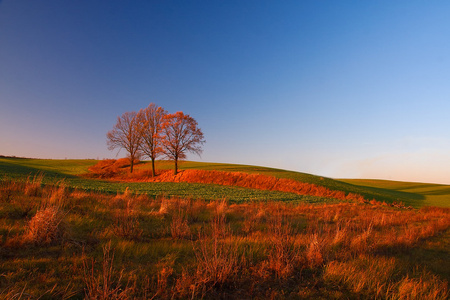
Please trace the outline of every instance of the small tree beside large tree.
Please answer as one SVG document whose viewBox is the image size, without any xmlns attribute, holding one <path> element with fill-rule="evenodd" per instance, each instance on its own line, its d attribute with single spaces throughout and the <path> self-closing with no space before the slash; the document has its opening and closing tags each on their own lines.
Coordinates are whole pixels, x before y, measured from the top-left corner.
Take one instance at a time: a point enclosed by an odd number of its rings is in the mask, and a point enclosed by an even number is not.
<svg viewBox="0 0 450 300">
<path fill-rule="evenodd" d="M 178 174 L 178 160 L 186 158 L 186 153 L 189 152 L 200 155 L 202 151 L 201 145 L 205 143 L 204 136 L 195 119 L 180 111 L 173 114 L 166 115 L 163 127 L 164 138 L 162 140 L 163 151 L 166 157 L 174 161 L 174 174 Z"/>
</svg>

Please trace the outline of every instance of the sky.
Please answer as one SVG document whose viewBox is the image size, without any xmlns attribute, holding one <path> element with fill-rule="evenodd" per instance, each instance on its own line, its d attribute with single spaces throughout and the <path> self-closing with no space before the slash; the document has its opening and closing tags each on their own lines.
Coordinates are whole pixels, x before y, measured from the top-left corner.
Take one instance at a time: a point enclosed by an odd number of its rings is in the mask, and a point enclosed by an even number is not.
<svg viewBox="0 0 450 300">
<path fill-rule="evenodd" d="M 0 155 L 58 159 L 109 158 L 124 157 L 126 152 L 108 151 L 105 134 L 113 128 L 118 116 L 128 111 L 137 111 L 153 103 L 171 112 L 182 111 L 196 119 L 206 138 L 201 157 L 189 155 L 190 160 L 258 165 L 285 169 L 336 178 L 368 178 L 450 184 L 450 1 L 232 1 L 148 1 L 92 0 L 70 1 L 48 0 L 0 0 Z"/>
</svg>

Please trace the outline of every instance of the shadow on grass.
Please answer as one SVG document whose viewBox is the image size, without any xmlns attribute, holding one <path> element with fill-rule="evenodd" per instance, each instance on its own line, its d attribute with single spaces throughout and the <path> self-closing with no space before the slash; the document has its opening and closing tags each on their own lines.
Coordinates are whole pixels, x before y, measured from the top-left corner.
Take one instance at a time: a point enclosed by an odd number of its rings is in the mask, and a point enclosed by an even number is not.
<svg viewBox="0 0 450 300">
<path fill-rule="evenodd" d="M 435 188 L 435 190 L 431 191 L 427 191 L 423 192 L 423 194 L 430 195 L 440 196 L 441 195 L 449 195 L 450 198 L 450 187 L 448 187 L 446 186 L 439 189 L 440 188 Z"/>
<path fill-rule="evenodd" d="M 25 165 L 20 163 L 24 159 L 16 158 L 9 158 L 7 159 L 13 162 L 9 162 L 3 159 L 0 159 L 0 169 L 1 175 L 11 178 L 25 178 L 29 176 L 33 176 L 37 174 L 43 174 L 45 178 L 56 180 L 60 180 L 68 178 L 77 178 L 77 176 L 71 175 L 56 171 L 50 170 L 45 170 L 41 168 L 37 168 Z"/>
<path fill-rule="evenodd" d="M 401 191 L 390 189 L 373 187 L 362 185 L 364 184 L 358 185 L 354 184 L 354 186 L 364 188 L 359 191 L 361 195 L 367 199 L 374 199 L 378 201 L 383 201 L 389 203 L 397 202 L 401 202 L 408 206 L 419 207 L 423 206 L 423 203 L 426 199 L 425 195 L 420 194 Z"/>
<path fill-rule="evenodd" d="M 401 263 L 407 271 L 413 273 L 418 270 L 422 270 L 417 268 L 417 264 L 424 269 L 438 275 L 448 281 L 450 281 L 450 260 L 448 259 L 450 256 L 450 230 L 449 230 L 420 244 L 419 246 L 400 253 L 396 257 Z M 410 262 L 416 262 L 413 264 Z"/>
</svg>

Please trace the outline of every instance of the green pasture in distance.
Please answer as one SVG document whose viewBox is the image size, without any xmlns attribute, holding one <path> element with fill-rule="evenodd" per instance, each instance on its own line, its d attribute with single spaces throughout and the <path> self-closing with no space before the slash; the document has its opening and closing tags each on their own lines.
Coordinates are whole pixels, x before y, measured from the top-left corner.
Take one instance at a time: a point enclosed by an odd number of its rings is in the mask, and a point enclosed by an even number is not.
<svg viewBox="0 0 450 300">
<path fill-rule="evenodd" d="M 378 191 L 389 191 L 395 198 L 395 196 L 409 205 L 417 207 L 418 206 L 427 206 L 450 207 L 450 185 L 434 184 L 426 183 L 393 181 L 381 180 L 359 179 L 346 179 L 341 181 L 351 184 L 361 186 L 362 188 L 371 190 L 375 192 Z"/>
<path fill-rule="evenodd" d="M 87 172 L 89 167 L 97 163 L 97 160 L 88 159 L 84 160 L 78 159 L 61 160 L 45 159 L 14 158 L 0 158 L 0 176 L 3 172 L 6 175 L 16 177 L 20 177 L 32 175 L 42 172 L 53 178 L 59 178 L 74 177 Z"/>
</svg>

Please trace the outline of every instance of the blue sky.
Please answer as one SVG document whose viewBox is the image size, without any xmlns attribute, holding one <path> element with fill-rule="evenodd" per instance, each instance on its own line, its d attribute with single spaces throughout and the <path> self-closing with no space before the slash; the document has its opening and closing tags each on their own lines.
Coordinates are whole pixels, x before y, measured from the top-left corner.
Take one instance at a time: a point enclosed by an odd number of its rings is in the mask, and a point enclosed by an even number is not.
<svg viewBox="0 0 450 300">
<path fill-rule="evenodd" d="M 44 158 L 114 158 L 118 153 L 107 150 L 106 133 L 111 130 L 118 116 L 127 111 L 136 111 L 153 102 L 171 112 L 182 111 L 194 117 L 205 134 L 206 142 L 202 157 L 189 156 L 194 160 L 250 164 L 276 167 L 338 178 L 378 178 L 396 180 L 450 183 L 450 17 L 450 2 L 444 1 L 118 1 L 0 0 L 0 154 Z"/>
</svg>

